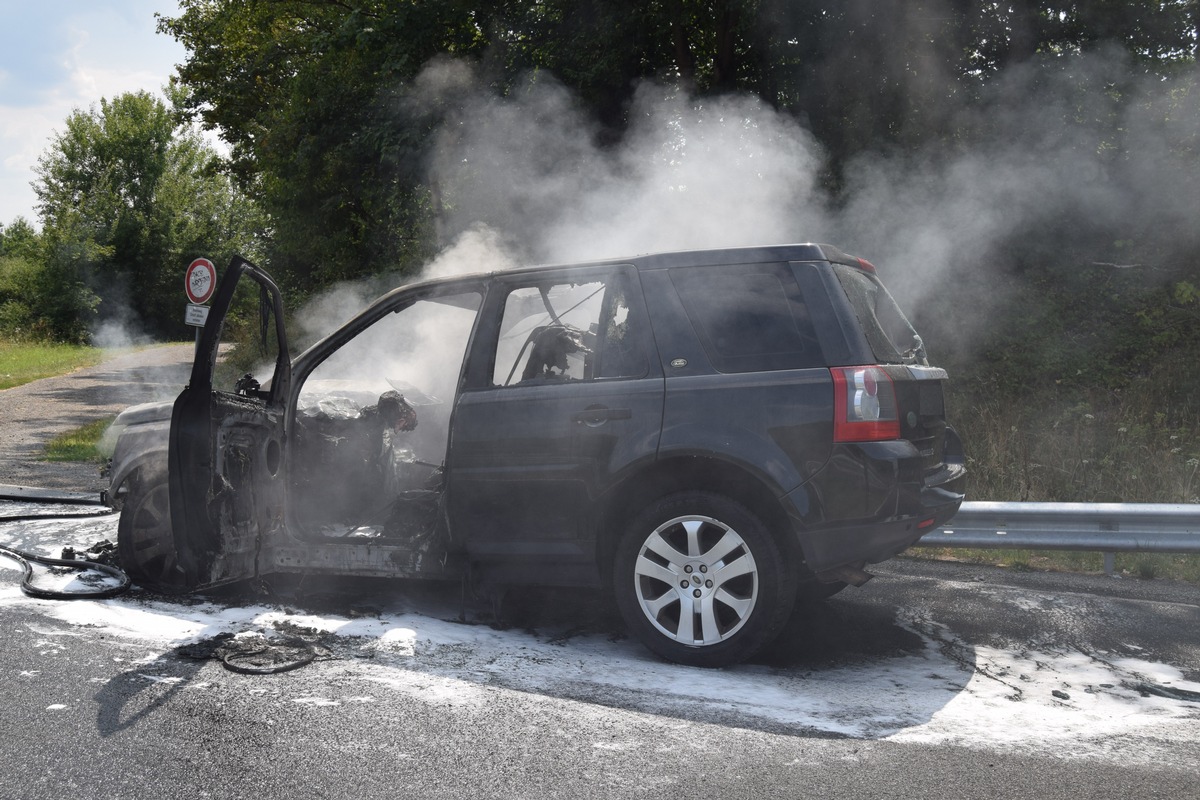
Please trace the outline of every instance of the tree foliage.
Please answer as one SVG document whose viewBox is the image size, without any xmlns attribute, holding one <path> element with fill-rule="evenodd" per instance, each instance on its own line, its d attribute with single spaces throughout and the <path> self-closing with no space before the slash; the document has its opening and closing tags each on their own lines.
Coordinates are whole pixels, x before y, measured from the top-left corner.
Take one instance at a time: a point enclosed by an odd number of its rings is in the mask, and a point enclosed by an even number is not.
<svg viewBox="0 0 1200 800">
<path fill-rule="evenodd" d="M 50 332 L 61 338 L 84 339 L 97 322 L 114 321 L 159 336 L 184 337 L 182 279 L 184 267 L 197 255 L 226 258 L 236 251 L 254 250 L 261 230 L 254 207 L 216 167 L 216 154 L 195 131 L 180 126 L 167 104 L 144 91 L 101 100 L 98 109 L 74 112 L 38 163 L 35 186 L 43 229 L 41 236 L 42 280 L 47 288 L 40 307 Z"/>
<path fill-rule="evenodd" d="M 407 101 L 409 84 L 429 60 L 440 54 L 475 55 L 485 42 L 469 3 L 391 2 L 387 0 L 288 2 L 253 0 L 239 3 L 182 2 L 180 16 L 162 21 L 161 28 L 187 45 L 192 56 L 180 67 L 179 82 L 189 90 L 183 106 L 200 116 L 208 127 L 219 129 L 232 150 L 229 167 L 244 187 L 252 187 L 272 221 L 272 268 L 296 288 L 413 264 L 429 255 L 429 192 L 422 182 L 422 161 L 435 113 Z"/>
<path fill-rule="evenodd" d="M 617 142 L 627 124 L 630 99 L 643 79 L 672 83 L 699 95 L 748 92 L 799 118 L 825 147 L 834 189 L 847 162 L 865 151 L 963 146 L 964 139 L 990 127 L 987 110 L 1008 70 L 1034 65 L 1027 89 L 1072 65 L 1071 57 L 1104 47 L 1122 47 L 1145 73 L 1164 75 L 1195 60 L 1198 4 L 1184 0 L 1141 3 L 1085 2 L 993 3 L 974 0 L 913 0 L 897 3 L 766 0 L 553 0 L 476 3 L 459 0 L 183 0 L 180 15 L 161 20 L 161 28 L 189 48 L 178 79 L 188 90 L 185 106 L 232 145 L 231 170 L 264 201 L 275 227 L 273 265 L 285 272 L 323 281 L 405 266 L 428 255 L 438 197 L 421 170 L 430 137 L 445 110 L 416 83 L 421 70 L 439 55 L 470 59 L 499 97 L 519 89 L 530 73 L 549 72 L 573 92 L 607 141 Z M 1083 92 L 1110 90 L 1081 83 Z"/>
<path fill-rule="evenodd" d="M 160 19 L 160 29 L 189 50 L 175 82 L 174 110 L 220 134 L 230 151 L 221 163 L 168 108 L 144 95 L 123 96 L 72 116 L 38 169 L 44 233 L 25 262 L 40 266 L 61 307 L 54 329 L 65 332 L 68 318 L 110 311 L 122 296 L 137 317 L 157 331 L 177 330 L 177 268 L 197 253 L 221 258 L 234 248 L 260 255 L 295 297 L 337 280 L 418 268 L 439 248 L 441 215 L 457 199 L 428 172 L 429 155 L 437 136 L 455 136 L 465 95 L 450 66 L 469 64 L 473 91 L 499 100 L 520 95 L 548 75 L 565 87 L 602 148 L 621 146 L 640 86 L 650 80 L 701 102 L 728 93 L 750 94 L 811 132 L 823 150 L 825 187 L 833 203 L 850 202 L 855 167 L 871 157 L 909 163 L 915 171 L 972 150 L 998 161 L 1004 147 L 1078 156 L 1100 174 L 1079 177 L 1094 195 L 1136 195 L 1158 180 L 1178 202 L 1072 205 L 1081 195 L 1054 192 L 1001 242 L 977 255 L 1012 283 L 1010 313 L 1040 331 L 1036 347 L 1026 332 L 1017 346 L 1000 334 L 985 344 L 994 363 L 1035 358 L 1064 374 L 1076 354 L 1064 342 L 1078 340 L 1099 374 L 1131 374 L 1149 346 L 1176 346 L 1193 331 L 1194 287 L 1200 283 L 1193 215 L 1200 134 L 1195 62 L 1200 5 L 1193 0 L 992 3 L 975 0 L 648 0 L 496 0 L 182 0 L 178 14 Z M 923 314 L 950 328 L 965 305 L 960 296 L 952 306 Z M 1012 112 L 1014 98 L 1036 98 L 1039 121 Z M 1131 157 L 1150 137 L 1162 150 L 1152 159 Z"/>
<path fill-rule="evenodd" d="M 441 213 L 461 199 L 456 186 L 439 186 L 424 168 L 435 136 L 458 136 L 465 94 L 431 64 L 468 64 L 475 87 L 497 101 L 522 95 L 548 75 L 565 87 L 601 147 L 619 147 L 631 126 L 639 86 L 650 80 L 703 102 L 730 93 L 750 94 L 811 132 L 822 148 L 824 188 L 835 207 L 862 191 L 863 164 L 900 163 L 932 198 L 938 186 L 927 176 L 952 161 L 1002 188 L 977 212 L 1011 217 L 1005 235 L 953 256 L 966 279 L 946 282 L 916 312 L 934 340 L 947 342 L 945 360 L 984 394 L 1033 385 L 1052 392 L 1136 381 L 1160 353 L 1199 350 L 1200 235 L 1193 233 L 1200 194 L 1200 97 L 1195 64 L 1200 8 L 1196 0 L 1040 2 L 817 0 L 497 0 L 182 0 L 179 15 L 161 20 L 161 28 L 189 48 L 178 78 L 186 93 L 183 108 L 231 143 L 230 173 L 260 200 L 271 221 L 267 260 L 295 296 L 342 278 L 416 269 L 438 248 Z M 983 339 L 958 336 L 983 303 L 1000 316 Z"/>
<path fill-rule="evenodd" d="M 0 334 L 7 338 L 19 340 L 38 337 L 37 317 L 33 301 L 40 296 L 39 276 L 39 253 L 40 239 L 37 232 L 27 220 L 19 218 L 6 227 L 0 223 Z"/>
</svg>

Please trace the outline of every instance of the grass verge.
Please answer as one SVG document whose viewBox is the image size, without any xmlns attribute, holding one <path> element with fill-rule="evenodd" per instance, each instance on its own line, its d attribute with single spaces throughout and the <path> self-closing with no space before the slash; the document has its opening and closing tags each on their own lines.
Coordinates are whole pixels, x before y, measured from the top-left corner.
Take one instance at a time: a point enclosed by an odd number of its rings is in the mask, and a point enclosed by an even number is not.
<svg viewBox="0 0 1200 800">
<path fill-rule="evenodd" d="M 19 343 L 0 341 L 0 391 L 43 378 L 64 374 L 79 368 L 100 363 L 105 351 L 91 346 L 45 343 Z"/>
<path fill-rule="evenodd" d="M 967 451 L 969 472 L 967 494 L 968 500 L 1198 504 L 1200 514 L 1200 374 L 1186 359 L 1166 359 L 1145 378 L 1120 388 L 1058 393 L 1057 389 L 1030 392 L 1024 396 L 1006 397 L 983 391 L 967 392 L 952 381 L 948 416 L 961 435 Z M 908 554 L 918 558 L 946 559 L 1023 570 L 1074 572 L 1104 574 L 1103 553 L 1052 551 L 913 548 Z M 1178 580 L 1200 585 L 1200 555 L 1117 553 L 1115 574 Z"/>
<path fill-rule="evenodd" d="M 43 456 L 43 460 L 55 462 L 77 462 L 86 463 L 91 462 L 100 463 L 104 458 L 97 447 L 100 438 L 116 417 L 108 417 L 90 423 L 57 436 L 47 444 Z"/>
</svg>

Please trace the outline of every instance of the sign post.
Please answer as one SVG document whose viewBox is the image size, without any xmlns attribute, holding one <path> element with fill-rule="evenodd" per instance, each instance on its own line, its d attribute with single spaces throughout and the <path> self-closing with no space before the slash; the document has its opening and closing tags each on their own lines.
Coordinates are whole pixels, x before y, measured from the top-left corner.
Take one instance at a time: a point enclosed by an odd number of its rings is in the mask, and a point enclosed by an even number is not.
<svg viewBox="0 0 1200 800">
<path fill-rule="evenodd" d="M 198 348 L 200 337 L 200 329 L 205 325 L 209 309 L 205 304 L 211 297 L 216 287 L 216 269 L 208 258 L 197 258 L 188 266 L 185 277 L 185 290 L 189 303 L 185 312 L 185 323 L 196 328 L 196 347 Z"/>
</svg>

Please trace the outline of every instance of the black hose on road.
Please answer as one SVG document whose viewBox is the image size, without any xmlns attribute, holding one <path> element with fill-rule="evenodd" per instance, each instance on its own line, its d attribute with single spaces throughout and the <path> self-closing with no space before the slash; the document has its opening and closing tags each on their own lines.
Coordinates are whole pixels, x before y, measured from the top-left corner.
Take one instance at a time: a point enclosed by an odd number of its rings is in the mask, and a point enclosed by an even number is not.
<svg viewBox="0 0 1200 800">
<path fill-rule="evenodd" d="M 0 544 L 0 555 L 6 555 L 18 561 L 25 571 L 20 588 L 26 595 L 44 599 L 102 599 L 114 597 L 127 591 L 131 586 L 131 579 L 124 571 L 116 567 L 84 559 L 64 559 L 42 556 Z M 218 657 L 228 670 L 244 674 L 273 674 L 292 670 L 311 663 L 318 655 L 316 646 L 297 637 L 291 637 L 280 642 L 234 642 L 232 634 L 223 634 L 214 638 L 203 655 L 190 657 Z M 85 591 L 68 591 L 44 589 L 33 585 L 33 563 L 53 567 L 100 572 L 117 579 L 118 584 Z M 0 517 L 0 524 L 53 519 L 71 519 L 106 516 L 118 513 L 110 508 L 98 512 L 70 514 L 26 514 Z M 22 487 L 24 493 L 19 499 L 23 502 L 61 503 L 61 496 L 34 497 Z"/>
<path fill-rule="evenodd" d="M 130 577 L 119 568 L 84 559 L 61 559 L 30 553 L 0 544 L 0 555 L 7 555 L 20 563 L 24 571 L 21 588 L 26 595 L 43 599 L 102 599 L 114 597 L 127 591 L 131 585 Z M 33 585 L 33 563 L 49 567 L 67 568 L 82 571 L 96 571 L 118 580 L 118 584 L 84 591 L 68 591 L 44 589 Z M 109 508 L 99 512 L 72 514 L 26 514 L 0 517 L 0 524 L 53 519 L 71 519 L 106 516 L 117 513 Z M 37 502 L 60 503 L 58 499 L 37 500 L 25 496 L 23 502 Z"/>
</svg>

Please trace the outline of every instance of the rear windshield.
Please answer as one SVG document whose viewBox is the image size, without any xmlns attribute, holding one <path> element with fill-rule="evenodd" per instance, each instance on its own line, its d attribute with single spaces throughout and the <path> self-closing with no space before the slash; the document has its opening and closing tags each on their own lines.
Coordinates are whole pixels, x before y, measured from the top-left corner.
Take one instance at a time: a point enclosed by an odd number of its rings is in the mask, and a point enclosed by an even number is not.
<svg viewBox="0 0 1200 800">
<path fill-rule="evenodd" d="M 876 359 L 881 363 L 927 363 L 922 341 L 887 290 L 875 275 L 856 268 L 841 264 L 833 264 L 834 271 L 854 311 Z"/>
</svg>

